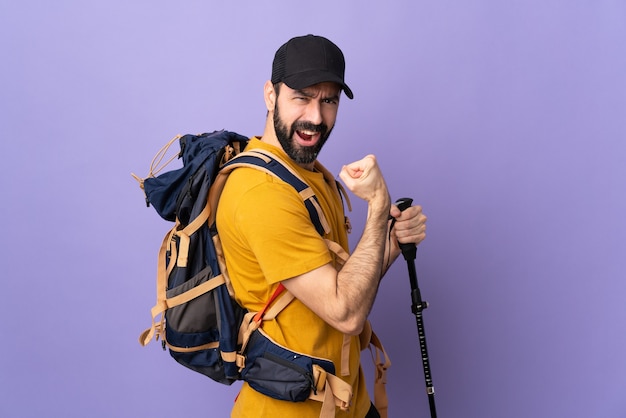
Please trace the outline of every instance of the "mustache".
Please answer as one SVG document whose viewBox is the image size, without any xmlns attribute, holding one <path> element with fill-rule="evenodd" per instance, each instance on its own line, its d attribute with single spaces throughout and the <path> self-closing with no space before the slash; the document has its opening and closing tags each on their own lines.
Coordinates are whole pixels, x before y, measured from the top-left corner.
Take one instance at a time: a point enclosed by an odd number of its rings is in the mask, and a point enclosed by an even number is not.
<svg viewBox="0 0 626 418">
<path fill-rule="evenodd" d="M 311 131 L 313 132 L 325 134 L 327 132 L 328 128 L 326 124 L 322 123 L 316 125 L 308 121 L 297 121 L 292 124 L 292 131 L 294 132 L 298 130 L 302 131 L 303 130 Z"/>
</svg>

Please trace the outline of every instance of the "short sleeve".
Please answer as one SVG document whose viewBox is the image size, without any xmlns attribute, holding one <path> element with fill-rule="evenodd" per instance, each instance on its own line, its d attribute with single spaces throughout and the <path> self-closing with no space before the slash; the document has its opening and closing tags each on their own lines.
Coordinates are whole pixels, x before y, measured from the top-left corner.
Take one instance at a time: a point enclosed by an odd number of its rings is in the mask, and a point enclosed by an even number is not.
<svg viewBox="0 0 626 418">
<path fill-rule="evenodd" d="M 308 272 L 329 263 L 332 259 L 324 240 L 319 234 L 312 223 L 303 201 L 293 187 L 268 175 L 266 181 L 257 184 L 241 195 L 236 207 L 234 217 L 236 231 L 242 242 L 245 242 L 253 254 L 267 282 L 276 283 Z M 238 175 L 248 170 L 242 170 Z"/>
</svg>

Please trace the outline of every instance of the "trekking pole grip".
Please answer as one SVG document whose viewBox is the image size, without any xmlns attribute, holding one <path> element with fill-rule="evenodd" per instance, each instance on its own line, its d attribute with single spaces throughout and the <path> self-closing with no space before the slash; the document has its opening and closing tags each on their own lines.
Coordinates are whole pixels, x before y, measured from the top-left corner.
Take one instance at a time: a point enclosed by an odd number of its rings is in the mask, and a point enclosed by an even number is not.
<svg viewBox="0 0 626 418">
<path fill-rule="evenodd" d="M 414 313 L 418 310 L 421 311 L 427 307 L 427 303 L 422 301 L 420 292 L 417 281 L 417 276 L 415 264 L 417 245 L 413 243 L 398 243 L 404 258 L 406 260 L 409 271 L 409 277 L 411 289 L 412 309 Z M 394 204 L 402 211 L 407 209 L 412 205 L 413 199 L 404 197 L 397 200 Z"/>
</svg>

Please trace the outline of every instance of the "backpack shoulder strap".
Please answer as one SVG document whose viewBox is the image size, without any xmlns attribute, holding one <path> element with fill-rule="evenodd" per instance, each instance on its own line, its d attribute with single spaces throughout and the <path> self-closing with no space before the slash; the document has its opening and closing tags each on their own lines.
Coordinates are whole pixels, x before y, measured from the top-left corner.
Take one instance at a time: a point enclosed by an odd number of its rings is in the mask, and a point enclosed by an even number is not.
<svg viewBox="0 0 626 418">
<path fill-rule="evenodd" d="M 303 201 L 313 223 L 316 229 L 322 236 L 330 231 L 330 227 L 324 215 L 318 200 L 312 189 L 294 170 L 283 163 L 277 155 L 265 150 L 252 150 L 240 153 L 223 166 L 215 180 L 211 191 L 209 195 L 209 202 L 211 207 L 215 208 L 227 177 L 234 169 L 241 167 L 248 167 L 263 171 L 278 178 L 291 185 L 298 193 Z M 209 220 L 211 224 L 215 219 L 215 213 Z"/>
</svg>

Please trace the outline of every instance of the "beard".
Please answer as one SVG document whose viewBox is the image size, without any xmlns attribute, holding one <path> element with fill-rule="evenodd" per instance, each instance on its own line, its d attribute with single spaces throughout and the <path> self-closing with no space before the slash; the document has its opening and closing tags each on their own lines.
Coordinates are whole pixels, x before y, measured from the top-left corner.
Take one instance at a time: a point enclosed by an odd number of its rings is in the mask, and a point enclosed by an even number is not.
<svg viewBox="0 0 626 418">
<path fill-rule="evenodd" d="M 277 138 L 282 147 L 285 152 L 292 160 L 298 164 L 310 164 L 314 162 L 333 129 L 328 129 L 327 125 L 323 123 L 316 125 L 307 121 L 296 121 L 289 127 L 281 120 L 278 107 L 279 106 L 275 105 L 273 119 L 274 127 Z M 297 130 L 305 130 L 320 133 L 320 138 L 315 145 L 309 146 L 303 146 L 297 143 L 293 138 Z"/>
</svg>

